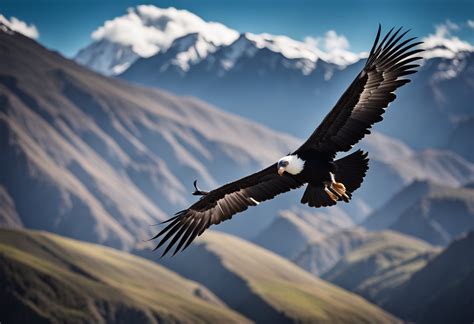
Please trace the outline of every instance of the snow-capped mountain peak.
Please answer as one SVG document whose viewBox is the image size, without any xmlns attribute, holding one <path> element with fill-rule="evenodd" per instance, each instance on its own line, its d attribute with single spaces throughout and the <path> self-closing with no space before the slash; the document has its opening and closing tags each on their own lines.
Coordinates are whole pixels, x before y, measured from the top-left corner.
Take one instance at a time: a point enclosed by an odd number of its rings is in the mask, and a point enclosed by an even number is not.
<svg viewBox="0 0 474 324">
<path fill-rule="evenodd" d="M 224 51 L 221 59 L 220 60 L 220 65 L 222 69 L 226 71 L 232 69 L 240 58 L 244 56 L 253 57 L 258 50 L 254 43 L 245 35 L 247 34 L 241 34 L 239 38 Z"/>
<path fill-rule="evenodd" d="M 92 33 L 93 43 L 80 51 L 75 58 L 77 62 L 106 75 L 120 75 L 139 59 L 155 57 L 153 70 L 164 72 L 170 68 L 181 77 L 201 62 L 209 68 L 215 68 L 216 76 L 221 77 L 236 67 L 247 58 L 251 59 L 258 54 L 262 64 L 274 71 L 276 66 L 286 70 L 296 71 L 305 76 L 312 74 L 318 66 L 325 65 L 324 74 L 325 81 L 331 79 L 335 70 L 344 68 L 366 57 L 367 53 L 354 53 L 349 50 L 349 41 L 342 35 L 338 35 L 333 29 L 320 37 L 306 37 L 303 42 L 281 35 L 244 33 L 240 34 L 220 23 L 206 21 L 191 12 L 174 8 L 159 8 L 152 5 L 142 5 L 129 9 L 125 15 L 107 21 Z M 460 58 L 462 53 L 474 52 L 474 46 L 450 34 L 446 29 L 437 28 L 436 32 L 424 38 L 422 47 L 427 50 L 422 54 L 425 59 L 437 58 L 454 59 Z M 256 63 L 263 74 L 264 68 Z M 449 75 L 453 75 L 453 69 L 449 69 Z"/>
<path fill-rule="evenodd" d="M 106 75 L 114 75 L 119 74 L 124 71 L 134 62 L 140 57 L 133 49 L 130 45 L 125 45 L 113 42 L 106 39 L 101 39 L 101 40 L 94 42 L 87 47 L 79 51 L 74 60 L 79 63 L 90 68 L 91 69 Z"/>
<path fill-rule="evenodd" d="M 173 43 L 168 52 L 172 52 L 177 53 L 170 63 L 180 68 L 184 72 L 188 71 L 191 65 L 196 64 L 205 58 L 211 53 L 215 52 L 218 47 L 215 43 L 211 40 L 206 39 L 206 37 L 198 33 L 193 33 L 182 37 L 178 39 Z"/>
<path fill-rule="evenodd" d="M 305 43 L 294 40 L 286 36 L 278 35 L 278 36 L 265 33 L 259 35 L 250 33 L 245 33 L 245 37 L 251 41 L 258 48 L 267 48 L 272 51 L 280 53 L 284 56 L 289 59 L 306 59 L 314 62 L 318 60 L 319 54 L 315 49 L 309 49 L 309 46 Z"/>
<path fill-rule="evenodd" d="M 171 65 L 176 66 L 183 72 L 188 71 L 191 65 L 197 64 L 222 47 L 231 47 L 221 64 L 224 71 L 232 68 L 240 55 L 252 56 L 260 50 L 265 49 L 282 55 L 289 60 L 296 60 L 295 64 L 306 75 L 313 71 L 319 59 L 344 67 L 357 61 L 361 56 L 343 49 L 337 48 L 324 52 L 309 42 L 295 40 L 289 37 L 280 35 L 244 33 L 240 34 L 236 31 L 216 22 L 208 22 L 188 11 L 174 8 L 159 8 L 152 5 L 140 5 L 129 9 L 126 14 L 107 21 L 92 33 L 93 43 L 78 52 L 75 58 L 77 62 L 106 75 L 116 75 L 126 71 L 138 58 L 145 58 L 171 51 L 176 54 L 175 58 L 162 69 L 166 69 Z"/>
<path fill-rule="evenodd" d="M 251 58 L 259 51 L 265 49 L 273 53 L 279 54 L 287 61 L 287 65 L 300 70 L 305 75 L 310 74 L 316 67 L 317 60 L 320 60 L 340 66 L 342 68 L 359 60 L 365 54 L 359 55 L 343 50 L 335 50 L 330 53 L 324 52 L 308 43 L 295 40 L 286 36 L 280 35 L 243 33 L 237 40 L 226 48 L 225 52 L 220 59 L 221 67 L 226 71 L 231 69 L 236 65 L 237 61 L 243 57 Z"/>
<path fill-rule="evenodd" d="M 356 62 L 363 56 L 355 54 L 345 50 L 335 50 L 330 52 L 324 52 L 308 43 L 295 40 L 289 37 L 281 35 L 273 35 L 266 33 L 261 34 L 243 33 L 239 39 L 231 45 L 234 49 L 231 59 L 236 60 L 239 56 L 244 54 L 250 57 L 254 55 L 257 50 L 265 48 L 275 53 L 279 53 L 289 60 L 299 60 L 298 65 L 305 76 L 314 70 L 316 62 L 321 59 L 326 62 L 335 64 L 343 67 Z M 224 67 L 233 66 L 232 60 L 226 60 Z"/>
<path fill-rule="evenodd" d="M 192 33 L 197 33 L 214 46 L 231 44 L 239 36 L 238 32 L 216 22 L 207 22 L 187 10 L 180 10 L 172 7 L 168 8 L 159 8 L 152 5 L 141 5 L 133 8 L 129 8 L 127 14 L 107 21 L 91 34 L 94 42 L 77 53 L 75 60 L 78 62 L 106 75 L 113 75 L 121 73 L 137 59 L 141 57 L 149 57 L 157 53 L 166 51 L 176 39 Z M 197 53 L 207 51 L 202 41 L 197 48 Z M 187 56 L 194 56 L 193 53 Z"/>
</svg>

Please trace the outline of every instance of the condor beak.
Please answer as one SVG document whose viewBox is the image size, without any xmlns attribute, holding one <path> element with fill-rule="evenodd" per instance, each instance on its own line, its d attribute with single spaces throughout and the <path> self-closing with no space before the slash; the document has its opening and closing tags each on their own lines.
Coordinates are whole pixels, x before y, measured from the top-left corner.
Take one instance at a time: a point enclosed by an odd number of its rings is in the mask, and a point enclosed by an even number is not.
<svg viewBox="0 0 474 324">
<path fill-rule="evenodd" d="M 278 173 L 280 176 L 284 176 L 283 175 L 285 171 L 285 168 L 283 167 L 279 167 L 278 169 Z"/>
</svg>

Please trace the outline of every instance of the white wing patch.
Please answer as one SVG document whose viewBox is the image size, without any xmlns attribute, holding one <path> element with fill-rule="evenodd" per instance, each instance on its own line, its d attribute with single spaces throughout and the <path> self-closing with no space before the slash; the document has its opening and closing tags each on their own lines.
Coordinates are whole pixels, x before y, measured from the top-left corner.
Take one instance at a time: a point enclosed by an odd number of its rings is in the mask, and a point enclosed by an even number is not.
<svg viewBox="0 0 474 324">
<path fill-rule="evenodd" d="M 260 202 L 251 197 L 249 199 L 254 203 L 257 205 L 261 204 L 260 203 Z"/>
</svg>

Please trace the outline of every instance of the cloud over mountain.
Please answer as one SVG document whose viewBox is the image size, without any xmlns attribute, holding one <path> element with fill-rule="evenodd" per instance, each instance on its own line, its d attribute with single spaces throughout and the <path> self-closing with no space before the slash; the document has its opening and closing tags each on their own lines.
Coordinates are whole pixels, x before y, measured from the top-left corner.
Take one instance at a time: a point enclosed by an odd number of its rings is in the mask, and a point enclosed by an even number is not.
<svg viewBox="0 0 474 324">
<path fill-rule="evenodd" d="M 143 57 L 148 57 L 162 50 L 167 49 L 176 38 L 192 33 L 199 32 L 208 40 L 217 45 L 232 43 L 238 36 L 238 32 L 216 22 L 207 22 L 187 10 L 179 10 L 172 7 L 164 9 L 156 7 L 152 5 L 141 5 L 134 8 L 129 8 L 127 14 L 105 22 L 105 23 L 92 33 L 92 38 L 97 41 L 104 39 L 126 45 L 131 45 L 134 51 L 139 55 Z"/>
<path fill-rule="evenodd" d="M 137 59 L 166 52 L 172 45 L 174 41 L 187 35 L 198 34 L 203 40 L 196 54 L 202 58 L 213 52 L 220 46 L 230 46 L 239 38 L 239 32 L 216 22 L 208 22 L 186 10 L 182 10 L 171 7 L 163 9 L 152 5 L 141 5 L 136 7 L 129 8 L 126 14 L 107 21 L 92 33 L 93 43 L 78 52 L 76 58 L 78 62 L 106 75 L 118 74 L 124 71 Z M 282 35 L 258 34 L 245 33 L 245 36 L 255 43 L 258 48 L 267 48 L 274 52 L 280 53 L 290 59 L 304 59 L 309 61 L 312 66 L 318 59 L 344 66 L 355 62 L 362 56 L 349 51 L 350 46 L 346 36 L 338 35 L 334 30 L 330 30 L 322 37 L 306 37 L 304 41 L 298 41 Z"/>
<path fill-rule="evenodd" d="M 5 25 L 11 29 L 24 35 L 30 38 L 37 39 L 39 36 L 39 32 L 37 28 L 34 24 L 28 24 L 28 23 L 17 18 L 13 16 L 9 19 L 4 16 L 0 13 L 0 24 L 4 24 Z"/>
<path fill-rule="evenodd" d="M 243 30 L 237 31 L 217 22 L 209 22 L 188 11 L 172 7 L 160 8 L 153 5 L 141 5 L 128 8 L 127 14 L 106 21 L 92 33 L 92 43 L 78 52 L 75 61 L 105 75 L 118 75 L 125 71 L 138 59 L 165 54 L 171 50 L 175 52 L 177 47 L 186 47 L 182 58 L 176 58 L 181 71 L 187 72 L 191 65 L 195 65 L 209 57 L 213 53 L 225 47 L 232 48 L 232 52 L 242 53 L 238 50 L 244 42 L 239 41 L 244 37 L 258 48 L 282 55 L 289 60 L 297 60 L 304 74 L 307 75 L 315 69 L 319 60 L 336 65 L 341 68 L 357 62 L 367 56 L 366 52 L 359 53 L 352 51 L 348 38 L 334 30 L 328 30 L 323 36 L 309 35 L 301 41 L 282 35 L 273 35 L 268 33 L 254 34 Z M 472 51 L 474 47 L 466 41 L 461 39 L 455 34 L 473 25 L 474 21 L 454 22 L 448 20 L 437 25 L 435 31 L 423 39 L 426 52 L 422 55 L 426 58 L 440 57 L 453 58 L 459 51 Z M 328 79 L 333 74 L 329 72 Z"/>
<path fill-rule="evenodd" d="M 161 50 L 167 49 L 176 38 L 192 33 L 198 32 L 204 35 L 205 38 L 216 44 L 228 44 L 234 41 L 238 36 L 237 32 L 217 22 L 207 22 L 187 10 L 179 10 L 173 7 L 164 9 L 149 5 L 142 5 L 135 8 L 129 8 L 127 14 L 107 21 L 100 27 L 92 33 L 92 38 L 95 40 L 105 39 L 125 45 L 131 45 L 134 51 L 139 55 L 143 57 L 151 56 Z"/>
<path fill-rule="evenodd" d="M 463 26 L 448 20 L 443 23 L 436 25 L 435 32 L 422 39 L 424 43 L 420 46 L 427 50 L 423 54 L 424 57 L 428 59 L 433 57 L 454 58 L 458 52 L 469 51 L 474 51 L 474 47 L 468 42 L 460 39 L 455 33 L 461 30 Z M 468 21 L 466 25 L 471 26 L 471 21 Z"/>
<path fill-rule="evenodd" d="M 323 50 L 326 55 L 321 55 L 326 61 L 340 65 L 345 65 L 354 63 L 361 58 L 366 56 L 366 53 L 360 53 L 358 54 L 350 51 L 350 44 L 348 40 L 344 35 L 339 35 L 335 30 L 330 30 L 325 33 L 324 37 L 316 37 L 308 36 L 304 38 L 304 42 L 314 51 L 319 51 Z"/>
<path fill-rule="evenodd" d="M 166 51 L 175 40 L 189 34 L 197 33 L 208 43 L 213 47 L 221 45 L 228 45 L 237 39 L 239 33 L 217 22 L 207 22 L 187 10 L 179 10 L 172 7 L 164 9 L 149 5 L 141 5 L 128 9 L 126 14 L 107 21 L 90 35 L 94 42 L 85 48 L 79 51 L 76 57 L 76 61 L 91 68 L 96 71 L 107 75 L 118 74 L 124 71 L 140 57 L 148 57 Z M 198 53 L 202 55 L 212 50 L 212 49 L 202 49 Z"/>
</svg>

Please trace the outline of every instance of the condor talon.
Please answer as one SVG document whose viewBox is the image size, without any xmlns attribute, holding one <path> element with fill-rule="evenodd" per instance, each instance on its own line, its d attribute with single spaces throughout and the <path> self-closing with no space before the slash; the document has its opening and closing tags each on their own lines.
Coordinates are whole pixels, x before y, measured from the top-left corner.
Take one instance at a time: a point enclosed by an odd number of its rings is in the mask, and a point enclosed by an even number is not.
<svg viewBox="0 0 474 324">
<path fill-rule="evenodd" d="M 332 182 L 330 185 L 330 187 L 331 191 L 335 192 L 345 203 L 349 202 L 350 198 L 346 193 L 346 188 L 343 183 L 336 182 Z"/>
<path fill-rule="evenodd" d="M 324 190 L 331 199 L 335 202 L 337 202 L 339 199 L 340 198 L 327 187 L 325 185 Z"/>
</svg>

